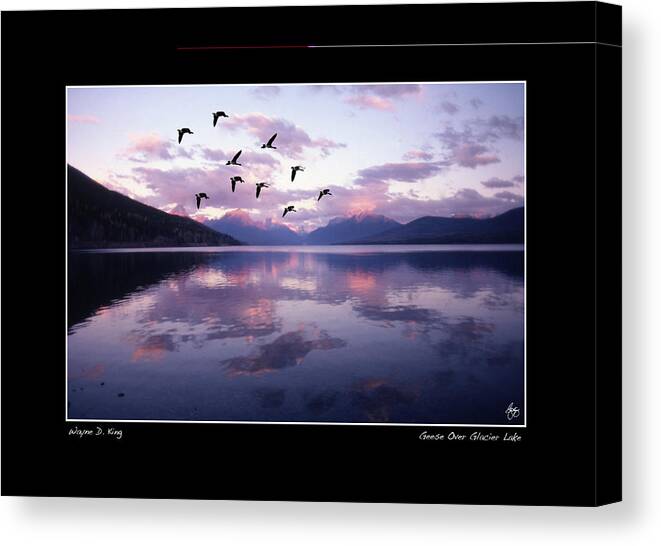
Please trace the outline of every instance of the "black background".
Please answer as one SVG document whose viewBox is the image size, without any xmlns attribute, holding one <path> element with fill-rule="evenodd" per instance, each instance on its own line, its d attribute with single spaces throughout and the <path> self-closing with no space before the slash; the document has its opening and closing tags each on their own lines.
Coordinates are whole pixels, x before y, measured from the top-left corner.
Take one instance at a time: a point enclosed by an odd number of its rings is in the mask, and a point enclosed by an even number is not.
<svg viewBox="0 0 661 546">
<path fill-rule="evenodd" d="M 15 495 L 257 499 L 341 501 L 592 505 L 620 499 L 619 298 L 620 291 L 619 48 L 594 41 L 619 45 L 619 8 L 586 2 L 566 4 L 449 5 L 445 6 L 219 9 L 2 13 L 2 259 L 3 316 L 2 381 L 2 494 Z M 471 433 L 479 428 L 122 423 L 123 440 L 106 437 L 80 439 L 67 434 L 73 423 L 65 423 L 65 85 L 421 81 L 487 81 L 491 80 L 527 81 L 527 429 L 512 429 L 524 438 L 519 444 L 418 440 L 421 431 Z M 216 46 L 387 44 L 443 43 L 456 45 L 403 47 L 223 49 Z M 595 125 L 598 111 L 600 124 L 612 116 L 615 121 L 599 133 L 609 153 L 598 155 Z M 610 253 L 597 255 L 596 230 L 610 237 L 600 243 Z M 599 357 L 599 406 L 595 390 L 597 353 Z M 597 330 L 596 299 L 605 328 Z M 594 98 L 599 80 L 599 110 Z M 610 305 L 601 306 L 606 291 Z"/>
</svg>

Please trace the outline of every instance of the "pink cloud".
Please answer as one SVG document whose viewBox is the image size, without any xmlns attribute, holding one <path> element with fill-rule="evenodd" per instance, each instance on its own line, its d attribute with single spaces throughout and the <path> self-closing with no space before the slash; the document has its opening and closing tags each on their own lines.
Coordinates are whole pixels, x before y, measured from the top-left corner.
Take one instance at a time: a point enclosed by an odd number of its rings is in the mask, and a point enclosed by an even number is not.
<svg viewBox="0 0 661 546">
<path fill-rule="evenodd" d="M 442 216 L 460 215 L 490 216 L 523 204 L 523 197 L 516 192 L 500 192 L 490 198 L 473 189 L 465 188 L 443 199 L 430 199 L 409 193 L 405 195 L 389 193 L 389 179 L 422 179 L 431 173 L 420 168 L 428 163 L 409 164 L 387 164 L 365 169 L 366 175 L 353 188 L 324 183 L 323 187 L 331 189 L 332 197 L 316 200 L 320 187 L 311 187 L 307 190 L 290 190 L 287 185 L 278 182 L 263 190 L 258 201 L 255 196 L 255 179 L 245 175 L 246 184 L 238 184 L 235 193 L 230 190 L 229 177 L 237 173 L 229 167 L 221 165 L 214 169 L 194 168 L 161 169 L 138 166 L 132 170 L 131 182 L 149 192 L 141 201 L 173 214 L 188 215 L 198 220 L 219 218 L 228 213 L 253 224 L 266 225 L 270 222 L 284 223 L 296 230 L 310 230 L 326 224 L 334 218 L 350 216 L 362 213 L 381 214 L 402 222 L 407 222 L 425 215 Z M 204 201 L 200 211 L 196 211 L 195 192 L 205 191 L 211 199 Z M 289 204 L 295 204 L 298 212 L 281 219 L 282 207 Z"/>
<path fill-rule="evenodd" d="M 184 207 L 186 211 L 194 211 L 195 219 L 205 214 L 205 210 L 213 209 L 213 214 L 206 214 L 207 218 L 217 217 L 229 209 L 255 210 L 262 219 L 272 218 L 277 219 L 281 215 L 283 206 L 295 202 L 316 197 L 318 191 L 316 187 L 306 191 L 298 190 L 289 190 L 286 184 L 279 186 L 274 184 L 262 191 L 258 201 L 256 197 L 256 181 L 264 181 L 253 173 L 248 174 L 224 165 L 219 165 L 214 169 L 197 168 L 181 168 L 163 169 L 147 167 L 137 167 L 132 170 L 134 183 L 149 190 L 151 194 L 141 199 L 145 203 L 171 212 L 174 203 L 180 209 Z M 199 191 L 209 194 L 209 200 L 205 200 L 199 213 L 196 211 L 195 196 Z M 246 182 L 237 184 L 235 193 L 231 191 L 230 176 L 241 175 Z"/>
<path fill-rule="evenodd" d="M 393 110 L 393 104 L 390 99 L 374 95 L 357 95 L 346 98 L 345 101 L 346 102 L 362 109 L 372 109 L 386 111 Z"/>
<path fill-rule="evenodd" d="M 323 156 L 328 156 L 333 149 L 346 147 L 344 143 L 339 143 L 327 138 L 313 138 L 301 128 L 288 120 L 281 118 L 273 118 L 260 113 L 251 113 L 249 114 L 232 116 L 225 122 L 224 127 L 231 131 L 242 130 L 256 137 L 259 145 L 267 141 L 274 133 L 278 133 L 278 137 L 274 143 L 279 153 L 293 159 L 301 158 L 306 149 L 318 149 Z"/>
<path fill-rule="evenodd" d="M 277 158 L 270 154 L 266 153 L 249 150 L 244 150 L 241 157 L 243 162 L 247 165 L 253 166 L 258 165 L 266 166 L 275 168 L 280 166 L 280 162 Z"/>
<path fill-rule="evenodd" d="M 162 209 L 170 214 L 185 217 L 189 217 L 189 214 L 187 210 L 183 205 L 179 204 L 175 204 L 174 206 L 170 207 L 166 207 Z"/>
<path fill-rule="evenodd" d="M 98 124 L 102 121 L 98 117 L 91 115 L 81 115 L 69 114 L 67 117 L 68 121 L 74 123 L 94 124 Z"/>
<path fill-rule="evenodd" d="M 371 109 L 383 111 L 390 111 L 394 109 L 395 105 L 394 100 L 397 100 L 407 95 L 417 95 L 421 93 L 422 87 L 417 84 L 404 84 L 400 85 L 388 84 L 383 85 L 362 85 L 350 86 L 346 88 L 351 95 L 344 99 L 346 103 L 356 106 L 361 109 Z"/>
<path fill-rule="evenodd" d="M 251 179 L 267 182 L 273 181 L 275 170 L 280 167 L 280 162 L 273 154 L 258 152 L 251 150 L 243 150 L 239 161 L 243 166 L 244 171 L 239 168 L 231 171 L 233 176 L 237 174 L 246 178 L 245 169 L 249 170 Z M 239 150 L 225 150 L 202 147 L 195 150 L 206 160 L 211 163 L 219 163 L 222 165 L 235 154 Z"/>
<path fill-rule="evenodd" d="M 407 95 L 419 95 L 422 91 L 422 86 L 418 84 L 372 84 L 368 85 L 363 85 L 351 86 L 350 88 L 353 93 L 360 94 L 370 94 L 390 98 L 398 98 Z"/>
<path fill-rule="evenodd" d="M 263 229 L 267 229 L 275 225 L 285 225 L 285 223 L 278 218 L 274 218 L 270 217 L 263 220 L 253 219 L 247 211 L 240 209 L 234 209 L 227 212 L 222 218 L 231 218 L 236 222 L 246 226 L 254 226 Z"/>
<path fill-rule="evenodd" d="M 119 155 L 131 161 L 144 163 L 150 160 L 171 160 L 177 157 L 182 157 L 191 158 L 192 154 L 183 147 L 176 147 L 172 141 L 166 139 L 155 133 L 149 133 L 147 134 L 135 134 L 129 135 L 130 145 L 119 153 Z"/>
<path fill-rule="evenodd" d="M 421 150 L 412 150 L 405 153 L 403 159 L 407 161 L 414 160 L 431 161 L 433 158 L 433 154 L 429 152 Z"/>
</svg>

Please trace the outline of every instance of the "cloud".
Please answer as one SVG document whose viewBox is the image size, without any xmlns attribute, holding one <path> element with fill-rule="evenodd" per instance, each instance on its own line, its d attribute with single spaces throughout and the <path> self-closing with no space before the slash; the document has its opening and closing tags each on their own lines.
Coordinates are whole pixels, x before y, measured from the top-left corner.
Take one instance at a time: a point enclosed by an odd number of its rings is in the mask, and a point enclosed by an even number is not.
<svg viewBox="0 0 661 546">
<path fill-rule="evenodd" d="M 456 104 L 452 102 L 448 101 L 445 101 L 441 102 L 440 107 L 443 111 L 451 115 L 452 115 L 456 114 L 459 110 L 459 106 Z"/>
<path fill-rule="evenodd" d="M 166 169 L 143 166 L 133 168 L 124 186 L 140 188 L 145 195 L 140 201 L 171 213 L 175 210 L 181 212 L 194 211 L 188 215 L 199 220 L 220 218 L 228 211 L 238 209 L 257 214 L 261 220 L 280 218 L 283 205 L 315 199 L 318 193 L 317 188 L 306 190 L 292 190 L 283 185 L 279 188 L 275 184 L 263 190 L 258 201 L 255 196 L 255 182 L 270 180 L 276 171 L 268 171 L 269 167 L 264 167 L 263 177 L 257 177 L 252 168 L 250 175 L 223 164 L 210 168 L 195 167 L 189 168 L 181 168 L 177 167 Z M 209 200 L 205 200 L 199 211 L 196 210 L 195 193 L 202 192 L 209 194 Z M 237 184 L 236 191 L 231 191 L 230 176 L 241 175 L 246 182 Z"/>
<path fill-rule="evenodd" d="M 523 136 L 523 117 L 512 118 L 506 115 L 495 115 L 485 119 L 478 118 L 468 123 L 473 129 L 479 141 L 494 141 L 503 138 L 508 138 L 516 140 L 521 140 Z"/>
<path fill-rule="evenodd" d="M 492 189 L 499 188 L 505 188 L 512 187 L 516 184 L 510 180 L 505 180 L 495 177 L 493 177 L 485 181 L 480 182 L 484 187 Z"/>
<path fill-rule="evenodd" d="M 177 147 L 173 141 L 167 140 L 155 133 L 150 133 L 146 134 L 133 134 L 129 135 L 130 145 L 118 154 L 122 158 L 135 162 L 144 163 L 150 160 L 171 160 L 180 157 L 193 158 L 192 153 L 183 147 Z"/>
<path fill-rule="evenodd" d="M 468 142 L 487 143 L 492 143 L 505 138 L 517 140 L 521 140 L 523 136 L 523 117 L 513 118 L 507 115 L 495 116 L 495 115 L 488 118 L 476 118 L 465 121 L 461 130 L 457 130 L 452 126 L 448 126 L 442 131 L 434 134 L 444 144 L 450 148 L 459 144 Z"/>
<path fill-rule="evenodd" d="M 462 127 L 459 131 L 452 126 L 447 126 L 443 131 L 433 134 L 449 152 L 448 161 L 454 164 L 473 169 L 479 166 L 500 162 L 499 158 L 490 146 L 502 139 L 522 140 L 523 134 L 523 118 L 514 118 L 504 115 L 485 118 L 477 118 L 464 122 Z"/>
<path fill-rule="evenodd" d="M 270 222 L 284 223 L 296 230 L 310 230 L 326 224 L 334 218 L 366 213 L 381 214 L 402 222 L 407 222 L 422 216 L 491 216 L 523 204 L 523 197 L 512 191 L 499 192 L 492 197 L 486 196 L 473 189 L 465 188 L 443 199 L 431 199 L 412 194 L 393 194 L 389 192 L 389 181 L 418 181 L 432 176 L 445 166 L 430 162 L 377 165 L 360 171 L 353 187 L 330 184 L 322 184 L 331 190 L 332 196 L 317 202 L 318 188 L 292 190 L 285 184 L 276 183 L 262 191 L 258 201 L 255 197 L 255 178 L 245 175 L 246 183 L 237 185 L 236 193 L 230 190 L 229 177 L 237 173 L 223 164 L 213 168 L 174 168 L 164 169 L 142 166 L 133 168 L 130 176 L 120 175 L 112 180 L 119 180 L 126 193 L 141 192 L 141 201 L 173 214 L 187 215 L 199 221 L 218 218 L 228 214 L 250 219 L 251 223 L 265 225 Z M 211 199 L 204 201 L 200 210 L 196 211 L 194 194 L 204 190 Z M 282 208 L 289 204 L 295 205 L 298 212 L 281 220 Z"/>
<path fill-rule="evenodd" d="M 422 87 L 417 84 L 405 84 L 399 85 L 385 84 L 383 85 L 360 85 L 341 87 L 337 87 L 338 90 L 347 92 L 350 96 L 344 99 L 346 103 L 356 106 L 361 109 L 372 109 L 384 111 L 393 110 L 396 104 L 393 102 L 408 95 L 417 95 L 421 93 Z"/>
<path fill-rule="evenodd" d="M 180 204 L 174 203 L 160 208 L 160 209 L 173 215 L 185 217 L 190 217 L 186 207 Z"/>
<path fill-rule="evenodd" d="M 438 203 L 438 210 L 447 215 L 463 215 L 483 217 L 499 214 L 516 206 L 523 206 L 523 197 L 508 191 L 501 192 L 492 197 L 485 196 L 473 189 L 469 188 L 465 188 L 458 191 L 453 195 L 440 200 Z"/>
<path fill-rule="evenodd" d="M 457 216 L 489 217 L 499 214 L 517 206 L 523 206 L 523 197 L 509 192 L 505 195 L 489 197 L 471 188 L 464 188 L 446 197 L 439 199 L 425 199 L 413 198 L 407 195 L 393 195 L 383 191 L 372 191 L 372 188 L 357 188 L 355 189 L 332 189 L 333 193 L 338 195 L 338 200 L 334 202 L 326 202 L 325 207 L 333 208 L 336 215 L 345 216 L 360 212 L 360 210 L 352 210 L 350 203 L 360 202 L 360 198 L 365 198 L 370 207 L 364 207 L 362 211 L 381 214 L 401 222 L 407 222 L 423 216 L 442 216 L 446 217 Z"/>
<path fill-rule="evenodd" d="M 281 90 L 279 86 L 259 86 L 251 88 L 250 93 L 260 100 L 270 100 L 280 95 Z"/>
<path fill-rule="evenodd" d="M 522 204 L 523 200 L 522 196 L 514 193 L 510 191 L 502 191 L 495 194 L 494 197 L 502 200 L 511 202 L 517 204 Z"/>
<path fill-rule="evenodd" d="M 231 131 L 243 130 L 259 139 L 259 145 L 267 141 L 274 133 L 279 133 L 275 143 L 278 152 L 292 159 L 300 159 L 307 149 L 318 149 L 324 157 L 329 156 L 332 150 L 346 147 L 346 144 L 336 142 L 327 138 L 313 138 L 302 128 L 283 118 L 273 118 L 261 113 L 248 113 L 250 114 L 232 116 L 225 122 L 224 127 Z"/>
<path fill-rule="evenodd" d="M 407 161 L 416 160 L 431 161 L 433 158 L 433 154 L 427 151 L 421 150 L 412 150 L 407 152 L 403 155 L 403 159 Z"/>
<path fill-rule="evenodd" d="M 131 176 L 118 173 L 110 172 L 104 180 L 98 180 L 103 184 L 110 189 L 125 194 L 133 199 L 137 199 L 144 203 L 146 197 L 156 196 L 156 192 L 148 185 L 138 180 Z"/>
<path fill-rule="evenodd" d="M 476 97 L 470 100 L 469 103 L 473 108 L 477 110 L 478 109 L 483 105 L 483 101 L 480 99 Z"/>
<path fill-rule="evenodd" d="M 422 90 L 422 86 L 418 84 L 381 84 L 382 85 L 364 85 L 348 86 L 348 89 L 355 94 L 366 94 L 375 95 L 388 98 L 399 98 L 404 96 L 413 94 L 415 95 L 420 94 Z"/>
<path fill-rule="evenodd" d="M 275 217 L 269 217 L 262 220 L 254 219 L 246 210 L 240 209 L 232 209 L 234 210 L 229 210 L 221 217 L 224 219 L 232 219 L 234 224 L 239 224 L 245 226 L 251 226 L 263 229 L 268 229 L 274 226 L 281 226 L 286 224 L 286 220 L 281 220 L 281 210 L 278 208 L 279 214 Z"/>
<path fill-rule="evenodd" d="M 358 107 L 361 109 L 372 109 L 385 111 L 389 110 L 393 110 L 394 106 L 391 100 L 386 98 L 374 95 L 357 95 L 349 97 L 344 101 L 347 103 Z"/>
<path fill-rule="evenodd" d="M 493 177 L 480 183 L 485 187 L 491 189 L 496 189 L 516 187 L 518 185 L 522 184 L 523 180 L 523 176 L 517 175 L 508 180 L 505 180 L 497 177 Z"/>
<path fill-rule="evenodd" d="M 98 117 L 91 115 L 81 115 L 69 114 L 67 117 L 68 121 L 73 123 L 92 124 L 98 124 L 102 121 Z"/>
<path fill-rule="evenodd" d="M 449 150 L 448 161 L 453 164 L 474 169 L 479 166 L 500 162 L 500 160 L 491 149 L 481 142 L 481 139 L 475 137 L 471 129 L 467 127 L 462 131 L 458 131 L 452 127 L 446 127 L 444 131 L 435 134 L 445 148 Z"/>
<path fill-rule="evenodd" d="M 132 170 L 133 179 L 142 185 L 152 190 L 153 194 L 142 201 L 159 208 L 173 204 L 177 206 L 195 206 L 195 193 L 202 192 L 208 193 L 211 198 L 216 198 L 221 189 L 226 190 L 229 184 L 230 170 L 224 166 L 211 170 L 207 170 L 200 168 L 179 168 L 163 169 L 151 167 L 137 167 Z"/>
<path fill-rule="evenodd" d="M 479 166 L 500 162 L 500 159 L 493 153 L 489 154 L 489 148 L 483 145 L 474 143 L 462 143 L 454 148 L 452 151 L 451 161 L 461 166 L 471 168 L 473 169 Z"/>
<path fill-rule="evenodd" d="M 368 213 L 382 215 L 404 223 L 423 216 L 463 216 L 490 217 L 506 211 L 514 207 L 523 205 L 523 196 L 510 192 L 502 192 L 498 195 L 490 197 L 470 188 L 464 188 L 446 197 L 439 199 L 420 198 L 406 194 L 389 194 L 387 182 L 372 181 L 367 185 L 360 185 L 352 188 L 330 186 L 334 199 L 322 200 L 317 206 L 313 205 L 304 209 L 297 207 L 299 211 L 298 216 L 291 220 L 299 226 L 303 225 L 308 229 L 326 224 L 335 217 L 345 217 Z"/>
<path fill-rule="evenodd" d="M 447 166 L 447 162 L 408 162 L 404 163 L 387 163 L 366 168 L 358 171 L 358 177 L 353 183 L 360 185 L 370 184 L 375 181 L 384 181 L 391 180 L 403 182 L 414 182 L 426 179 L 440 172 Z"/>
<path fill-rule="evenodd" d="M 249 150 L 242 150 L 242 153 L 238 161 L 243 165 L 253 167 L 257 165 L 267 166 L 275 168 L 280 166 L 280 161 L 271 154 Z M 238 150 L 233 150 L 229 151 L 205 147 L 196 148 L 205 160 L 216 162 L 225 162 L 233 157 Z"/>
</svg>

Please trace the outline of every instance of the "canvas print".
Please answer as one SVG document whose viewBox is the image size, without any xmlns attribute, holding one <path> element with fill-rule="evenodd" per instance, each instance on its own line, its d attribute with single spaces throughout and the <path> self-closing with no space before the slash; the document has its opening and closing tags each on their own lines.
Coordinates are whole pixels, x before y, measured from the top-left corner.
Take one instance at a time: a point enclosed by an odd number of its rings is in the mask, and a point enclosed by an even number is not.
<svg viewBox="0 0 661 546">
<path fill-rule="evenodd" d="M 369 425 L 449 425 L 526 426 L 525 255 L 525 81 L 320 84 L 67 87 L 66 97 L 67 165 L 67 237 L 66 418 L 72 420 Z"/>
</svg>

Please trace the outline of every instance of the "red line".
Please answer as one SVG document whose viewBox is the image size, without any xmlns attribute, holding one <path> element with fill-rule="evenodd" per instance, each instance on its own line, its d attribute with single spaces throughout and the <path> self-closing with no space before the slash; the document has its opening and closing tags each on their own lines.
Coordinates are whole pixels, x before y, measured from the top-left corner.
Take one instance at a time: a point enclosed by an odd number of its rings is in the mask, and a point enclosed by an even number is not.
<svg viewBox="0 0 661 546">
<path fill-rule="evenodd" d="M 309 45 L 242 45 L 240 46 L 201 46 L 179 47 L 175 48 L 179 51 L 209 50 L 223 50 L 227 49 L 231 50 L 236 49 L 300 49 L 314 47 Z"/>
</svg>

